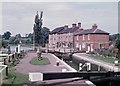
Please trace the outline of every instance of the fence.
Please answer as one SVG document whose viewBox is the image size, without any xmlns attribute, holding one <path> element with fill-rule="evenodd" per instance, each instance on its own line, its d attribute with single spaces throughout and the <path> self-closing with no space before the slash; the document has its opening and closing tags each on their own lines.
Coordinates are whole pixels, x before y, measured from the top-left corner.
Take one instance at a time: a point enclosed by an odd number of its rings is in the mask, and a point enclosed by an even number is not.
<svg viewBox="0 0 120 86">
<path fill-rule="evenodd" d="M 7 65 L 0 65 L 0 86 L 1 86 L 3 82 L 3 78 L 5 77 L 5 74 L 2 73 L 6 72 L 4 70 L 6 69 Z"/>
</svg>

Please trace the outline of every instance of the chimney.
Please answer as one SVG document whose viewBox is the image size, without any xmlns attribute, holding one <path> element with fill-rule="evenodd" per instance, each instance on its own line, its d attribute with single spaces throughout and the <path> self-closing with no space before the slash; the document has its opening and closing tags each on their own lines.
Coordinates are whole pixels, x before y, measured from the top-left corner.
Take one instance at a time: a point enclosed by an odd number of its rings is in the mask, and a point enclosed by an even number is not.
<svg viewBox="0 0 120 86">
<path fill-rule="evenodd" d="M 72 25 L 72 28 L 75 28 L 76 26 L 76 24 L 74 22 Z"/>
<path fill-rule="evenodd" d="M 68 29 L 68 25 L 66 25 L 65 24 L 64 29 Z"/>
<path fill-rule="evenodd" d="M 79 22 L 78 25 L 79 29 L 81 26 L 81 22 Z"/>
<path fill-rule="evenodd" d="M 83 31 L 85 29 L 81 28 L 80 31 Z"/>
<path fill-rule="evenodd" d="M 97 24 L 93 24 L 95 25 L 92 25 L 92 29 L 97 29 L 98 25 L 97 27 Z"/>
</svg>

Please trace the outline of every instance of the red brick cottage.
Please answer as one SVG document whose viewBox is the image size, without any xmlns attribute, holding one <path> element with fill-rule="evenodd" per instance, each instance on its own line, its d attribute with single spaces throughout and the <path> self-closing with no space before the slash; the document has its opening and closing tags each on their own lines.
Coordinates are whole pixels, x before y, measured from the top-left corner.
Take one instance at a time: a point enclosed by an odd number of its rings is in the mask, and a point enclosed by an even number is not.
<svg viewBox="0 0 120 86">
<path fill-rule="evenodd" d="M 77 32 L 81 31 L 81 23 L 76 24 L 78 25 L 74 24 L 72 24 L 72 27 L 68 27 L 68 25 L 66 25 L 62 27 L 55 28 L 54 30 L 50 32 L 49 37 L 49 47 L 52 48 L 74 48 L 74 34 Z"/>
<path fill-rule="evenodd" d="M 104 48 L 108 49 L 109 47 L 109 33 L 106 32 L 102 30 L 98 29 L 97 30 L 97 26 L 98 25 L 94 24 L 91 29 L 86 29 L 80 32 L 77 32 L 74 36 L 74 40 L 75 48 L 77 48 L 81 51 L 88 51 L 86 52 L 94 51 L 96 49 Z"/>
</svg>

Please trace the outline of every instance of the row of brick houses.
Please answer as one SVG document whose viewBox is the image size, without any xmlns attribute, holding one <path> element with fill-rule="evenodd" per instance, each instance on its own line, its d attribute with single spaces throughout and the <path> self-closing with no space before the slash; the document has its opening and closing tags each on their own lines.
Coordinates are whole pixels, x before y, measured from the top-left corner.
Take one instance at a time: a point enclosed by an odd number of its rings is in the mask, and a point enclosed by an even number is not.
<svg viewBox="0 0 120 86">
<path fill-rule="evenodd" d="M 81 28 L 81 23 L 77 23 L 79 24 L 72 24 L 72 27 L 69 28 L 68 25 L 66 25 L 62 27 L 55 28 L 54 30 L 50 32 L 49 37 L 49 47 L 52 48 L 70 48 L 79 49 L 81 51 L 92 51 L 96 49 L 104 48 L 108 49 L 106 48 L 109 48 L 109 33 L 106 32 L 102 30 L 98 29 L 98 26 L 96 24 L 92 25 L 91 29 L 85 29 Z"/>
</svg>

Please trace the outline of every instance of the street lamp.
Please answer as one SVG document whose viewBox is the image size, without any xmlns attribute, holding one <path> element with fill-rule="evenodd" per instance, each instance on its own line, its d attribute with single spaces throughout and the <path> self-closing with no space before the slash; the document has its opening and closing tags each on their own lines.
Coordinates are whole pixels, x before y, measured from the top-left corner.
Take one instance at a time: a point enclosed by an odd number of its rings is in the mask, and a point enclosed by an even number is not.
<svg viewBox="0 0 120 86">
<path fill-rule="evenodd" d="M 35 32 L 33 32 L 33 50 L 35 50 Z"/>
</svg>

